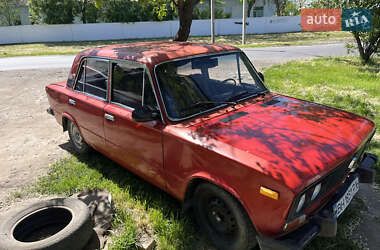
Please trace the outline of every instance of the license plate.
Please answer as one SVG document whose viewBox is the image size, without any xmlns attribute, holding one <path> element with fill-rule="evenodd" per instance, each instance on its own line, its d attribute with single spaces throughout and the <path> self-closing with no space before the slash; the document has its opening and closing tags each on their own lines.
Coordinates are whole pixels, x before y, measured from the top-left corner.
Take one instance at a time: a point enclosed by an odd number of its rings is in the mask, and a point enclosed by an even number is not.
<svg viewBox="0 0 380 250">
<path fill-rule="evenodd" d="M 338 218 L 348 206 L 352 200 L 355 194 L 358 192 L 359 188 L 359 178 L 355 178 L 345 193 L 338 202 L 333 205 L 333 209 L 335 218 Z"/>
</svg>

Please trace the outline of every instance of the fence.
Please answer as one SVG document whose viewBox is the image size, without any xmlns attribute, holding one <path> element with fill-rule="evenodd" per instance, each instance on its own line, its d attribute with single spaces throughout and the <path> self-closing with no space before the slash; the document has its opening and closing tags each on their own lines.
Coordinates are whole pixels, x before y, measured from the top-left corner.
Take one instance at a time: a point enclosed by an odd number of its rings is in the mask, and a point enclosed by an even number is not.
<svg viewBox="0 0 380 250">
<path fill-rule="evenodd" d="M 161 22 L 147 22 L 125 23 L 106 23 L 84 24 L 45 25 L 29 25 L 0 27 L 0 44 L 30 43 L 37 42 L 83 41 L 86 40 L 108 40 L 127 39 L 148 38 L 173 37 L 176 33 L 178 29 L 178 21 L 165 21 Z M 300 16 L 285 16 L 283 17 L 269 17 L 247 18 L 248 25 L 247 28 L 247 34 L 296 32 L 301 30 L 300 23 L 301 19 Z M 215 22 L 215 29 L 216 35 L 226 35 L 241 34 L 241 19 L 217 19 Z M 191 29 L 191 36 L 210 36 L 210 20 L 194 20 Z"/>
</svg>

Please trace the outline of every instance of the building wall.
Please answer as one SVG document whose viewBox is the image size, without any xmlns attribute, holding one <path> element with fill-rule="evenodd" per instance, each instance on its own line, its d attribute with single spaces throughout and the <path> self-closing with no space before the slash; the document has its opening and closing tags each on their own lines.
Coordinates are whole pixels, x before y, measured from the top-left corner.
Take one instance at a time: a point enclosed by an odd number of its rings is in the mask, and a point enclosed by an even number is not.
<svg viewBox="0 0 380 250">
<path fill-rule="evenodd" d="M 28 25 L 0 27 L 0 44 L 28 43 L 37 42 L 81 41 L 90 40 L 109 40 L 126 39 L 147 38 L 174 37 L 178 29 L 178 21 L 165 21 L 163 22 L 148 22 L 126 23 L 106 23 L 84 24 L 48 25 Z M 300 23 L 301 19 L 300 16 L 289 16 L 287 17 L 270 17 L 248 18 L 247 34 L 264 33 L 271 33 L 294 32 L 301 31 Z M 241 34 L 241 19 L 216 19 L 215 26 L 216 35 L 224 35 Z M 194 20 L 191 29 L 191 36 L 210 36 L 210 20 Z"/>
<path fill-rule="evenodd" d="M 29 25 L 31 24 L 29 16 L 30 16 L 29 9 L 29 7 L 27 6 L 21 6 L 23 7 L 18 7 L 19 12 L 20 16 L 21 25 Z"/>
<path fill-rule="evenodd" d="M 225 3 L 224 8 L 225 13 L 230 13 L 232 14 L 232 18 L 241 18 L 242 16 L 242 7 L 243 9 L 242 2 L 239 0 L 224 0 Z M 254 7 L 264 7 L 264 17 L 270 17 L 275 15 L 275 6 L 272 0 L 256 0 Z M 253 8 L 251 11 L 251 18 L 253 15 Z"/>
</svg>

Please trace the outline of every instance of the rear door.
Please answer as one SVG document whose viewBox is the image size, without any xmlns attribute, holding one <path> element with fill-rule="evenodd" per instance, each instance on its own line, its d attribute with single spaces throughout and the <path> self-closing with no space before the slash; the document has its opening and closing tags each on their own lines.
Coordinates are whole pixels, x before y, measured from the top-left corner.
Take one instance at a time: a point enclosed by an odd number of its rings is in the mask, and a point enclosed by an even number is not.
<svg viewBox="0 0 380 250">
<path fill-rule="evenodd" d="M 145 69 L 142 65 L 131 62 L 119 61 L 121 62 L 112 62 L 111 66 L 110 103 L 105 106 L 105 122 L 104 126 L 107 149 L 110 156 L 132 171 L 156 185 L 162 188 L 165 188 L 163 169 L 162 131 L 164 124 L 160 121 L 155 121 L 143 123 L 137 123 L 132 118 L 132 111 L 138 106 L 145 105 L 149 105 L 153 108 L 158 109 L 157 103 L 149 76 Z"/>
<path fill-rule="evenodd" d="M 96 58 L 85 58 L 81 64 L 77 80 L 74 86 L 74 90 L 72 96 L 69 97 L 68 104 L 70 107 L 70 113 L 74 118 L 86 142 L 96 149 L 102 151 L 105 149 L 104 122 L 104 108 L 107 101 L 109 65 L 109 61 L 104 59 Z"/>
</svg>

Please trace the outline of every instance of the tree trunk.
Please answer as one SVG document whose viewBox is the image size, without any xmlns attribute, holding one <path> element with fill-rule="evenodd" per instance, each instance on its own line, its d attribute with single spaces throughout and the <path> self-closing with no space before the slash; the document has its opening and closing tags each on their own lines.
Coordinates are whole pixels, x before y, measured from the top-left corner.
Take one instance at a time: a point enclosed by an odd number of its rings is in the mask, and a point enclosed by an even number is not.
<svg viewBox="0 0 380 250">
<path fill-rule="evenodd" d="M 276 7 L 276 12 L 277 16 L 281 16 L 281 6 L 280 6 L 281 4 L 281 0 L 274 0 Z"/>
<path fill-rule="evenodd" d="M 367 64 L 369 61 L 372 55 L 372 54 L 376 53 L 377 50 L 380 45 L 380 34 L 376 36 L 371 37 L 371 38 L 368 42 L 367 46 L 365 48 L 363 45 L 360 37 L 358 32 L 352 31 L 354 32 L 352 32 L 357 43 L 358 48 L 360 56 L 362 59 L 364 64 Z"/>
<path fill-rule="evenodd" d="M 87 0 L 85 0 L 83 1 L 82 12 L 82 21 L 84 24 L 87 23 L 86 10 L 87 4 Z"/>
<path fill-rule="evenodd" d="M 193 11 L 194 7 L 200 0 L 178 0 L 177 5 L 179 20 L 179 28 L 175 37 L 174 36 L 174 41 L 187 41 L 188 38 L 190 33 L 190 29 L 192 24 Z"/>
<path fill-rule="evenodd" d="M 247 17 L 250 17 L 251 11 L 256 1 L 257 0 L 250 0 L 252 1 L 248 1 L 247 13 Z"/>
</svg>

